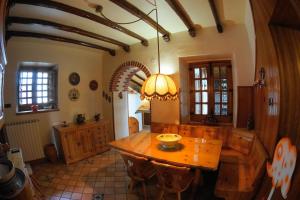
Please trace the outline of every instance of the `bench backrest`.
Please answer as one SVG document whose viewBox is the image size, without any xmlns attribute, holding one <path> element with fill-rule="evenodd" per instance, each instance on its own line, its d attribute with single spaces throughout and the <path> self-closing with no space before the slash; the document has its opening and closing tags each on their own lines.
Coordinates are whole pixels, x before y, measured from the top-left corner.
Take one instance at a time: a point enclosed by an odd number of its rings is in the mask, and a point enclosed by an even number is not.
<svg viewBox="0 0 300 200">
<path fill-rule="evenodd" d="M 253 134 L 248 132 L 242 131 L 237 131 L 240 129 L 233 129 L 229 126 L 210 126 L 196 125 L 180 124 L 182 125 L 170 124 L 158 123 L 152 122 L 151 131 L 157 133 L 167 133 L 165 132 L 173 133 L 177 133 L 183 136 L 200 138 L 209 139 L 217 139 L 222 140 L 223 144 L 222 145 L 223 148 L 231 148 L 247 155 L 248 155 L 251 149 L 253 140 Z"/>
</svg>

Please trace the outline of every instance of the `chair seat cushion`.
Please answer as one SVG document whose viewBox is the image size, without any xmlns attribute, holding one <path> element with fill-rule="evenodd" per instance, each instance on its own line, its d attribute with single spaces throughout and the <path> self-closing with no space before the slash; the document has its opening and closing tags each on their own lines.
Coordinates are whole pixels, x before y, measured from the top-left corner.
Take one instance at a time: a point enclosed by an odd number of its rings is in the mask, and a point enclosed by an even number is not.
<svg viewBox="0 0 300 200">
<path fill-rule="evenodd" d="M 252 185 L 253 173 L 253 169 L 250 165 L 242 164 L 222 163 L 220 167 L 218 178 L 218 180 L 216 184 L 215 192 L 216 194 L 220 194 L 226 192 L 249 192 L 253 190 Z"/>
</svg>

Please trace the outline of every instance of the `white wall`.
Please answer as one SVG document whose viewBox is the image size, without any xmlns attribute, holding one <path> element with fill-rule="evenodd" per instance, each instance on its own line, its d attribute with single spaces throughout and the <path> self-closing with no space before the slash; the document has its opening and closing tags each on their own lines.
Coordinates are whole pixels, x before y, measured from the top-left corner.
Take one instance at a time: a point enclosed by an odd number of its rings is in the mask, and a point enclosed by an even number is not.
<svg viewBox="0 0 300 200">
<path fill-rule="evenodd" d="M 46 40 L 41 40 L 17 38 L 9 40 L 7 49 L 8 59 L 8 64 L 6 68 L 4 90 L 4 103 L 13 105 L 11 106 L 13 107 L 5 109 L 5 122 L 19 121 L 27 119 L 40 119 L 42 142 L 45 144 L 50 142 L 50 136 L 52 129 L 52 124 L 58 122 L 65 121 L 69 122 L 73 121 L 75 115 L 79 113 L 85 113 L 87 118 L 87 119 L 92 118 L 94 114 L 99 112 L 102 113 L 102 90 L 101 86 L 102 80 L 102 52 L 100 51 L 74 45 L 54 42 Z M 53 63 L 58 65 L 58 103 L 60 111 L 44 113 L 39 113 L 20 115 L 16 115 L 16 72 L 18 65 L 18 63 L 24 61 L 36 61 Z M 81 79 L 79 85 L 75 86 L 80 91 L 80 99 L 75 102 L 69 100 L 68 95 L 69 90 L 73 88 L 68 81 L 68 77 L 71 72 L 75 72 L 79 73 Z M 97 80 L 99 84 L 99 87 L 97 91 L 91 91 L 89 88 L 89 82 L 92 80 Z"/>
<path fill-rule="evenodd" d="M 122 92 L 122 94 L 123 98 L 119 98 L 119 92 L 113 92 L 113 103 L 114 111 L 113 109 L 114 114 L 115 134 L 115 139 L 119 139 L 125 137 L 126 137 L 129 135 L 128 116 L 128 92 Z"/>
<path fill-rule="evenodd" d="M 220 55 L 226 55 L 232 57 L 233 69 L 233 75 L 235 98 L 236 99 L 237 86 L 253 85 L 255 67 L 253 63 L 247 31 L 245 25 L 229 25 L 224 27 L 224 33 L 218 33 L 215 27 L 205 28 L 197 30 L 197 36 L 193 39 L 187 32 L 183 32 L 172 34 L 170 42 L 164 42 L 160 37 L 161 45 L 161 69 L 162 73 L 172 74 L 173 77 L 178 88 L 181 87 L 180 83 L 179 58 L 194 56 L 199 56 L 203 57 L 207 56 L 212 57 Z M 149 40 L 149 46 L 145 47 L 139 44 L 131 46 L 131 51 L 127 53 L 121 50 L 117 52 L 117 56 L 113 57 L 105 55 L 104 57 L 103 82 L 105 89 L 108 91 L 110 80 L 113 72 L 123 63 L 130 60 L 135 60 L 142 63 L 148 67 L 152 73 L 157 73 L 157 53 L 156 40 L 154 39 Z M 180 104 L 178 100 L 175 101 L 162 102 L 160 101 L 153 101 L 151 105 L 152 111 L 152 121 L 156 122 L 171 123 L 180 123 Z M 111 118 L 111 108 L 104 101 L 104 114 L 107 118 Z M 234 118 L 236 118 L 236 100 L 235 103 L 235 109 Z"/>
<path fill-rule="evenodd" d="M 140 132 L 143 128 L 142 115 L 142 113 L 135 113 L 141 104 L 140 94 L 138 93 L 128 93 L 128 105 L 129 117 L 134 117 L 138 120 L 139 124 L 139 130 Z"/>
</svg>

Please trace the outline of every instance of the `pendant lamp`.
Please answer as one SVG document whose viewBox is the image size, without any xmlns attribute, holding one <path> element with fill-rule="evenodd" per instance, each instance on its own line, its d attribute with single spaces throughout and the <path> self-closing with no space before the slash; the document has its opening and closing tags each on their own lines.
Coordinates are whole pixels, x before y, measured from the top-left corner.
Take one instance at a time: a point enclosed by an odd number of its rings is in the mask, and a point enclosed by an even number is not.
<svg viewBox="0 0 300 200">
<path fill-rule="evenodd" d="M 158 68 L 159 70 L 157 74 L 152 75 L 144 81 L 141 91 L 141 99 L 154 100 L 152 99 L 165 100 L 174 100 L 178 98 L 178 95 L 176 86 L 172 78 L 167 75 L 163 74 L 160 73 L 160 47 L 159 43 L 158 22 L 158 11 L 156 1 L 153 2 L 155 2 L 156 20 L 157 30 L 156 28 L 157 38 L 157 43 L 158 63 Z"/>
</svg>

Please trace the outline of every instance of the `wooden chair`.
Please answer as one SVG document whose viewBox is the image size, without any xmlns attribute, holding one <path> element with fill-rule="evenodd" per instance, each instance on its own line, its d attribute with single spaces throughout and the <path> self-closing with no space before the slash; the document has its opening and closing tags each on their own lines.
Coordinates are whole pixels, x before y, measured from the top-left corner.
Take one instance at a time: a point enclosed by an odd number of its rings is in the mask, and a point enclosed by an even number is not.
<svg viewBox="0 0 300 200">
<path fill-rule="evenodd" d="M 128 175 L 131 179 L 131 182 L 129 186 L 130 191 L 132 191 L 135 185 L 136 184 L 140 182 L 141 184 L 142 182 L 142 187 L 145 200 L 146 199 L 147 199 L 146 185 L 146 181 L 148 180 L 155 175 L 155 170 L 149 161 L 149 160 L 143 157 L 136 156 L 132 154 L 121 152 L 121 155 L 125 163 L 127 170 Z"/>
<path fill-rule="evenodd" d="M 194 174 L 190 169 L 190 168 L 174 166 L 172 165 L 160 163 L 155 161 L 151 161 L 151 162 L 156 170 L 158 181 L 158 185 L 161 190 L 158 199 L 162 199 L 165 193 L 176 193 L 178 198 L 176 199 L 181 200 L 181 192 L 185 191 L 189 186 L 192 182 L 194 178 Z"/>
<path fill-rule="evenodd" d="M 129 135 L 131 135 L 135 133 L 138 133 L 139 131 L 139 124 L 138 120 L 134 117 L 129 117 L 128 121 L 129 127 Z"/>
</svg>

